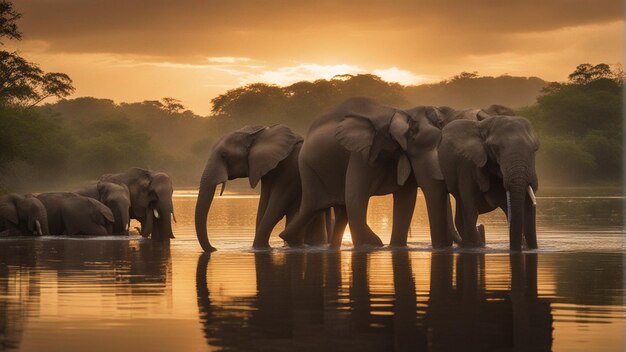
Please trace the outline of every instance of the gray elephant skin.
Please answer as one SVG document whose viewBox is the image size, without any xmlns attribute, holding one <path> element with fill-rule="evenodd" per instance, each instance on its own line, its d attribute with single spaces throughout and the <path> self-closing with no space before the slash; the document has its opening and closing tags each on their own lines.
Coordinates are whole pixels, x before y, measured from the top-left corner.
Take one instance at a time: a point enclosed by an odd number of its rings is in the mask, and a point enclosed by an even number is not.
<svg viewBox="0 0 626 352">
<path fill-rule="evenodd" d="M 302 138 L 284 125 L 268 126 L 246 126 L 224 136 L 213 145 L 200 181 L 199 192 L 195 210 L 195 225 L 198 241 L 206 252 L 215 250 L 209 240 L 206 226 L 208 213 L 214 198 L 217 186 L 222 184 L 221 195 L 227 180 L 248 177 L 252 189 L 261 183 L 261 192 L 256 219 L 256 226 L 253 248 L 269 248 L 269 239 L 272 230 L 280 219 L 284 217 L 289 224 L 299 208 L 301 189 L 298 167 L 298 157 L 302 143 Z M 307 241 L 311 244 L 319 244 L 327 242 L 323 231 L 324 221 L 323 217 L 313 220 L 310 225 L 302 227 L 307 234 Z"/>
<path fill-rule="evenodd" d="M 151 236 L 152 240 L 163 241 L 168 241 L 174 237 L 172 230 L 172 217 L 176 222 L 175 218 L 172 198 L 173 190 L 171 178 L 165 172 L 157 172 L 140 168 L 133 168 L 122 173 L 102 175 L 100 181 L 105 182 L 109 182 L 126 186 L 130 193 L 130 218 L 138 220 L 141 224 L 140 231 L 143 237 Z"/>
<path fill-rule="evenodd" d="M 431 232 L 431 240 L 434 247 L 449 247 L 456 234 L 450 219 L 446 186 L 439 168 L 436 148 L 440 139 L 444 113 L 435 107 L 419 106 L 405 111 L 382 105 L 370 98 L 351 98 L 342 103 L 312 123 L 300 152 L 299 163 L 303 193 L 299 213 L 280 236 L 290 245 L 297 246 L 303 242 L 296 230 L 307 223 L 319 210 L 334 206 L 336 211 L 345 206 L 354 246 L 366 245 L 381 246 L 382 242 L 367 224 L 366 219 L 369 197 L 376 195 L 393 194 L 393 225 L 390 245 L 406 246 L 408 231 L 416 202 L 417 186 L 421 188 L 425 196 Z M 332 242 L 336 244 L 339 239 L 333 238 Z"/>
<path fill-rule="evenodd" d="M 129 235 L 130 207 L 131 203 L 130 196 L 130 192 L 127 186 L 123 184 L 117 184 L 109 182 L 101 182 L 75 191 L 75 193 L 98 200 L 109 208 L 112 212 L 115 220 L 113 226 L 113 235 Z"/>
<path fill-rule="evenodd" d="M 68 192 L 52 192 L 50 193 L 43 193 L 36 196 L 45 207 L 48 215 L 48 226 L 51 235 L 94 235 L 103 236 L 111 234 L 112 226 L 114 219 L 113 214 L 109 208 L 97 200 L 74 193 Z"/>
<path fill-rule="evenodd" d="M 456 199 L 456 212 L 455 223 L 465 246 L 478 246 L 483 244 L 476 226 L 478 214 L 486 213 L 499 207 L 508 215 L 510 250 L 521 250 L 523 233 L 528 248 L 537 248 L 535 216 L 535 193 L 538 187 L 538 180 L 535 168 L 535 154 L 539 147 L 539 142 L 528 120 L 522 117 L 510 116 L 495 116 L 481 121 L 457 120 L 444 127 L 438 153 L 441 168 L 449 191 Z"/>
<path fill-rule="evenodd" d="M 24 195 L 14 194 L 10 194 L 0 199 L 0 231 L 7 235 L 49 235 L 47 211 L 41 201 L 31 194 Z"/>
</svg>

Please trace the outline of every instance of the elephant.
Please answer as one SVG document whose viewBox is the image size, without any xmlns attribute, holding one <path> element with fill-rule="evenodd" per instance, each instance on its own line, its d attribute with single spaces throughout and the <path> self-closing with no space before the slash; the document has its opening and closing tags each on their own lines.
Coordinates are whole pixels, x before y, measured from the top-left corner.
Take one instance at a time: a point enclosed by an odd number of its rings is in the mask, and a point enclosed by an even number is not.
<svg viewBox="0 0 626 352">
<path fill-rule="evenodd" d="M 128 235 L 130 222 L 129 216 L 131 202 L 129 189 L 126 185 L 100 181 L 96 184 L 77 190 L 74 193 L 95 199 L 101 202 L 111 210 L 114 216 L 113 233 L 115 235 Z"/>
<path fill-rule="evenodd" d="M 159 241 L 168 241 L 174 237 L 172 230 L 172 218 L 176 222 L 172 200 L 173 188 L 171 179 L 169 175 L 163 172 L 157 172 L 140 168 L 133 168 L 122 173 L 103 175 L 99 181 L 124 185 L 128 188 L 130 195 L 130 218 L 138 220 L 141 224 L 140 232 L 142 236 L 146 237 L 151 235 L 151 239 Z"/>
<path fill-rule="evenodd" d="M 484 229 L 481 225 L 477 230 L 476 225 L 478 215 L 500 208 L 506 213 L 509 221 L 510 250 L 521 250 L 523 233 L 528 248 L 537 248 L 535 216 L 535 194 L 538 188 L 538 180 L 535 168 L 535 154 L 539 147 L 539 141 L 527 119 L 516 116 L 494 116 L 481 121 L 460 120 L 454 121 L 443 128 L 441 142 L 438 148 L 439 162 L 448 190 L 456 199 L 456 208 L 455 223 L 465 246 L 479 246 L 484 244 L 482 240 Z"/>
<path fill-rule="evenodd" d="M 206 227 L 208 212 L 211 206 L 217 185 L 222 184 L 220 195 L 223 193 L 226 180 L 248 177 L 252 189 L 261 181 L 261 192 L 257 214 L 253 248 L 267 248 L 272 230 L 281 218 L 285 217 L 288 224 L 297 213 L 300 202 L 301 187 L 298 165 L 298 158 L 303 139 L 285 125 L 265 126 L 254 126 L 248 125 L 224 136 L 214 144 L 201 178 L 198 197 L 195 210 L 195 227 L 198 240 L 204 250 L 208 252 L 216 250 L 210 243 Z M 307 244 L 322 244 L 326 242 L 323 231 L 324 219 L 322 214 L 303 230 L 307 233 Z M 339 215 L 338 222 L 342 221 Z"/>
<path fill-rule="evenodd" d="M 496 115 L 514 116 L 514 111 L 507 107 L 500 105 L 494 104 L 482 109 L 476 108 L 470 108 L 461 110 L 457 110 L 446 106 L 441 106 L 437 109 L 443 113 L 443 117 L 439 120 L 430 121 L 435 125 L 442 128 L 453 121 L 463 119 L 463 120 L 480 121 Z"/>
<path fill-rule="evenodd" d="M 354 245 L 383 246 L 382 242 L 366 223 L 367 210 L 369 198 L 375 195 L 393 194 L 393 225 L 390 244 L 394 246 L 406 246 L 408 231 L 414 210 L 418 185 L 425 195 L 431 232 L 431 239 L 433 247 L 449 247 L 457 235 L 451 220 L 446 186 L 439 168 L 436 148 L 442 131 L 437 127 L 442 124 L 444 113 L 434 106 L 419 106 L 406 111 L 382 105 L 372 98 L 358 97 L 348 99 L 312 122 L 298 159 L 302 185 L 302 198 L 299 213 L 280 235 L 290 246 L 298 246 L 303 242 L 297 231 L 321 210 L 333 206 L 337 209 L 345 209 Z M 333 234 L 332 244 L 336 245 L 340 240 Z"/>
<path fill-rule="evenodd" d="M 49 235 L 47 211 L 41 201 L 31 194 L 21 195 L 12 193 L 4 197 L 0 202 L 0 232 L 9 235 L 17 234 L 26 235 Z"/>
<path fill-rule="evenodd" d="M 50 193 L 42 193 L 36 196 L 45 207 L 48 215 L 48 226 L 51 235 L 77 235 L 77 234 L 102 236 L 111 234 L 114 217 L 112 212 L 107 206 L 95 199 L 87 197 L 71 192 L 52 192 Z"/>
</svg>

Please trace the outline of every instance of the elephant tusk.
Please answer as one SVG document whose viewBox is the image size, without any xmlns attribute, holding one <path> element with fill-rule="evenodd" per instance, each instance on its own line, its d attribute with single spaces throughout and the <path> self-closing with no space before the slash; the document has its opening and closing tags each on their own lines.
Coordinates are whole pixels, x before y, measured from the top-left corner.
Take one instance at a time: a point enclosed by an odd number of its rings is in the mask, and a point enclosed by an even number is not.
<svg viewBox="0 0 626 352">
<path fill-rule="evenodd" d="M 221 197 L 223 193 L 225 189 L 225 187 L 226 181 L 225 181 L 221 183 L 221 188 L 220 195 Z"/>
<path fill-rule="evenodd" d="M 171 213 L 174 223 L 177 223 L 177 220 L 174 212 L 172 210 L 172 213 Z"/>
<path fill-rule="evenodd" d="M 510 193 L 507 189 L 506 193 L 507 205 L 507 220 L 509 224 L 509 228 L 510 227 L 511 219 L 511 198 Z"/>
<path fill-rule="evenodd" d="M 160 218 L 160 216 L 157 210 L 155 209 L 153 209 L 153 213 L 155 218 L 158 219 Z"/>
<path fill-rule="evenodd" d="M 529 184 L 528 189 L 528 193 L 532 202 L 533 206 L 536 206 L 536 198 L 533 190 L 531 186 Z"/>
<path fill-rule="evenodd" d="M 38 232 L 39 236 L 42 236 L 43 235 L 40 222 L 38 221 L 40 220 L 35 220 L 35 222 L 37 229 L 37 234 Z"/>
</svg>

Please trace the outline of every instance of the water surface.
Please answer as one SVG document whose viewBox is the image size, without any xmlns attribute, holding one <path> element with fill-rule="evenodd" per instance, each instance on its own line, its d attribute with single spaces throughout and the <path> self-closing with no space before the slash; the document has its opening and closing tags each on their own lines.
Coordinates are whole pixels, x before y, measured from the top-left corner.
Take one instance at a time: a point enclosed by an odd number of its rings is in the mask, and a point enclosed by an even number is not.
<svg viewBox="0 0 626 352">
<path fill-rule="evenodd" d="M 275 234 L 271 241 L 274 251 L 251 251 L 257 196 L 228 196 L 217 198 L 209 217 L 209 235 L 219 251 L 210 255 L 202 254 L 193 230 L 193 209 L 196 195 L 191 192 L 176 192 L 175 200 L 178 222 L 173 230 L 177 238 L 167 247 L 139 237 L 0 239 L 0 350 L 49 351 L 86 350 L 92 351 L 129 350 L 341 350 L 368 351 L 395 350 L 599 350 L 624 350 L 623 225 L 622 196 L 552 196 L 538 199 L 538 231 L 540 251 L 509 254 L 505 216 L 495 212 L 479 218 L 486 226 L 488 247 L 481 250 L 431 250 L 426 213 L 420 197 L 412 225 L 408 250 L 351 251 L 347 233 L 341 252 L 314 247 L 301 250 L 285 249 Z M 388 243 L 391 230 L 391 198 L 378 197 L 370 202 L 369 225 Z"/>
</svg>

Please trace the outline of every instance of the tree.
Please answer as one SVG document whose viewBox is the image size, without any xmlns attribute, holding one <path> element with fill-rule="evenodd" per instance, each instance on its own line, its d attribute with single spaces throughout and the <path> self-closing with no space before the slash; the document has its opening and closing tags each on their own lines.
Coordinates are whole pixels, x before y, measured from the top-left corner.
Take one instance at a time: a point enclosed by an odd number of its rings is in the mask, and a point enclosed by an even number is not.
<svg viewBox="0 0 626 352">
<path fill-rule="evenodd" d="M 170 97 L 165 97 L 161 99 L 162 106 L 163 104 L 163 109 L 167 111 L 171 114 L 177 114 L 182 112 L 186 110 L 186 106 L 184 106 L 180 100 Z"/>
<path fill-rule="evenodd" d="M 609 65 L 602 63 L 598 64 L 594 66 L 590 64 L 586 63 L 585 64 L 581 64 L 576 67 L 575 71 L 571 73 L 568 77 L 570 82 L 578 84 L 586 84 L 592 81 L 597 80 L 603 78 L 611 79 L 614 75 Z"/>
<path fill-rule="evenodd" d="M 47 98 L 52 97 L 62 98 L 71 94 L 74 90 L 71 79 L 65 73 L 46 73 L 36 64 L 28 61 L 15 52 L 0 50 L 0 104 L 13 104 L 30 107 L 36 105 Z M 0 0 L 0 38 L 5 38 L 21 40 L 22 36 L 18 29 L 16 21 L 22 16 L 14 10 L 11 2 L 4 0 Z"/>
<path fill-rule="evenodd" d="M 2 0 L 0 3 L 0 38 L 6 37 L 6 38 L 19 40 L 23 34 L 18 30 L 16 21 L 22 16 L 13 9 L 13 5 L 10 1 Z M 0 44 L 4 44 L 1 42 L 0 40 Z"/>
<path fill-rule="evenodd" d="M 556 179 L 575 181 L 602 180 L 614 181 L 621 179 L 622 167 L 621 163 L 623 151 L 622 138 L 623 125 L 622 110 L 623 73 L 619 67 L 615 68 L 603 63 L 595 65 L 581 63 L 569 76 L 569 82 L 551 84 L 542 91 L 534 106 L 526 108 L 519 112 L 530 119 L 540 136 L 541 146 L 538 157 L 539 169 Z"/>
<path fill-rule="evenodd" d="M 71 79 L 65 73 L 46 73 L 38 67 L 38 65 L 28 61 L 14 52 L 0 51 L 0 102 L 5 103 L 12 103 L 25 106 L 33 106 L 50 97 L 62 98 L 71 94 L 74 90 Z"/>
</svg>

